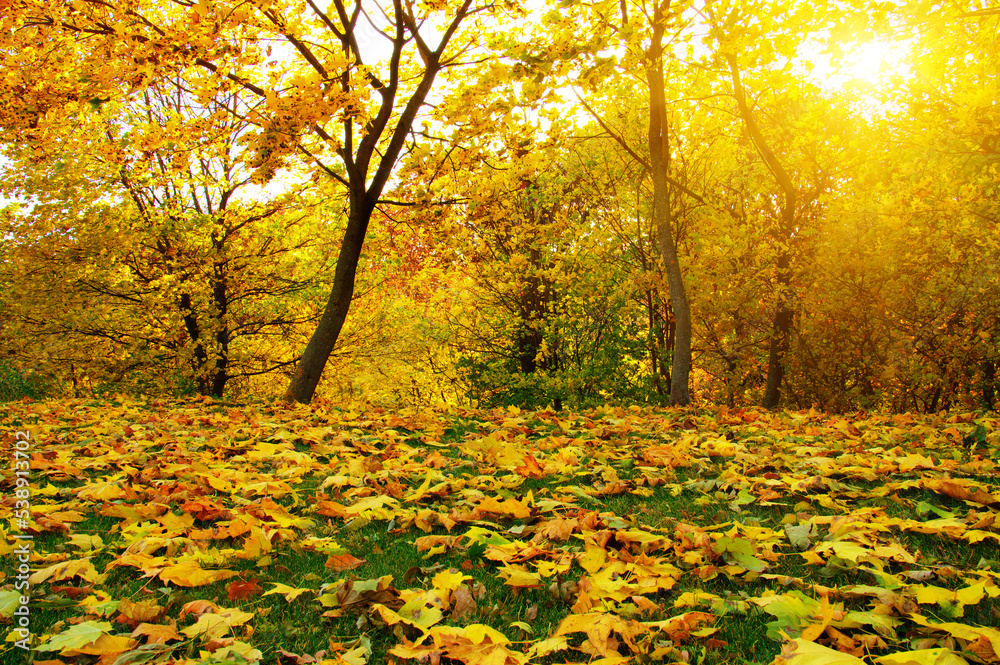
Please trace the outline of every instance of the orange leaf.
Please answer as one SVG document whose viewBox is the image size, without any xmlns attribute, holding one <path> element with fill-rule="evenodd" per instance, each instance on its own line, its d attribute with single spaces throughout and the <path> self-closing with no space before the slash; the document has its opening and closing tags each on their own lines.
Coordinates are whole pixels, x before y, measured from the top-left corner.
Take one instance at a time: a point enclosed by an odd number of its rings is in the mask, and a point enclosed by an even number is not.
<svg viewBox="0 0 1000 665">
<path fill-rule="evenodd" d="M 344 554 L 340 555 L 331 555 L 325 564 L 325 566 L 335 571 L 351 570 L 364 565 L 366 561 L 357 558 L 349 554 Z"/>
<path fill-rule="evenodd" d="M 225 507 L 218 503 L 205 498 L 201 498 L 187 502 L 180 507 L 183 511 L 192 515 L 197 519 L 204 521 L 212 520 L 224 515 L 228 512 Z"/>
<path fill-rule="evenodd" d="M 169 640 L 181 640 L 185 638 L 177 632 L 174 623 L 167 625 L 144 623 L 140 623 L 131 634 L 131 637 L 136 638 L 146 635 L 148 644 L 164 644 Z"/>
<path fill-rule="evenodd" d="M 972 502 L 987 506 L 1000 504 L 1000 499 L 981 489 L 970 486 L 969 481 L 952 479 L 926 479 L 922 482 L 926 488 L 939 492 L 957 500 Z"/>
<path fill-rule="evenodd" d="M 207 612 L 212 613 L 220 609 L 216 604 L 209 600 L 205 599 L 200 599 L 191 601 L 182 606 L 178 619 L 182 619 L 189 614 L 198 617 Z"/>
<path fill-rule="evenodd" d="M 514 472 L 528 478 L 541 478 L 545 475 L 544 471 L 537 461 L 531 453 L 525 453 L 523 458 L 524 462 L 523 466 L 514 467 Z"/>
<path fill-rule="evenodd" d="M 531 512 L 530 508 L 524 503 L 513 498 L 509 498 L 501 502 L 494 498 L 488 497 L 480 502 L 473 514 L 478 518 L 485 514 L 507 515 L 518 519 L 530 517 Z"/>
</svg>

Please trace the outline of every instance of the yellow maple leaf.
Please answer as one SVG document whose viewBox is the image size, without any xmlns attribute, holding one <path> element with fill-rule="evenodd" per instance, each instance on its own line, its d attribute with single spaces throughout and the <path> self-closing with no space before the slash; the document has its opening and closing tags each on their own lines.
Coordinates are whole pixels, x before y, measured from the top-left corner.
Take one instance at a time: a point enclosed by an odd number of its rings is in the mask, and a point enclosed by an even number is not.
<svg viewBox="0 0 1000 665">
<path fill-rule="evenodd" d="M 99 482 L 85 485 L 76 492 L 79 499 L 91 501 L 111 501 L 124 498 L 135 498 L 135 493 L 120 486 L 113 482 Z"/>
<path fill-rule="evenodd" d="M 206 612 L 200 615 L 196 623 L 183 629 L 182 632 L 189 637 L 196 637 L 200 636 L 206 639 L 217 639 L 226 635 L 233 628 L 245 624 L 255 615 L 235 608 L 223 608 L 219 607 L 213 612 Z"/>
<path fill-rule="evenodd" d="M 968 661 L 949 649 L 945 648 L 935 648 L 897 653 L 875 658 L 874 662 L 880 665 L 968 665 Z"/>
<path fill-rule="evenodd" d="M 450 593 L 459 587 L 465 580 L 472 579 L 471 576 L 463 574 L 461 571 L 454 569 L 448 569 L 450 570 L 438 572 L 434 577 L 432 581 L 433 587 Z"/>
<path fill-rule="evenodd" d="M 504 576 L 506 585 L 514 587 L 536 587 L 541 585 L 541 577 L 539 573 L 527 571 L 525 567 L 520 565 L 508 565 L 498 570 L 498 574 Z"/>
<path fill-rule="evenodd" d="M 159 573 L 160 579 L 165 582 L 171 582 L 179 586 L 193 587 L 209 584 L 235 576 L 237 572 L 230 570 L 210 570 L 202 569 L 194 559 L 183 559 L 179 563 L 165 566 Z"/>
<path fill-rule="evenodd" d="M 263 596 L 278 594 L 282 595 L 288 602 L 291 602 L 301 595 L 308 592 L 316 593 L 313 589 L 303 588 L 296 588 L 280 583 L 273 583 L 273 588 L 270 590 L 263 593 Z"/>
<path fill-rule="evenodd" d="M 803 639 L 797 638 L 786 645 L 782 652 L 775 660 L 776 665 L 865 665 L 865 661 L 853 656 L 814 643 Z"/>
<path fill-rule="evenodd" d="M 598 655 L 605 656 L 609 651 L 609 639 L 612 632 L 619 635 L 624 643 L 635 651 L 636 647 L 633 638 L 646 629 L 640 624 L 632 620 L 626 620 L 616 615 L 608 613 L 586 613 L 569 615 L 563 619 L 555 633 L 556 636 L 572 633 L 581 632 L 586 634 Z"/>
<path fill-rule="evenodd" d="M 31 585 L 37 585 L 47 581 L 55 582 L 77 577 L 89 582 L 95 581 L 99 575 L 89 558 L 61 562 L 40 570 L 30 576 L 28 580 Z"/>
</svg>

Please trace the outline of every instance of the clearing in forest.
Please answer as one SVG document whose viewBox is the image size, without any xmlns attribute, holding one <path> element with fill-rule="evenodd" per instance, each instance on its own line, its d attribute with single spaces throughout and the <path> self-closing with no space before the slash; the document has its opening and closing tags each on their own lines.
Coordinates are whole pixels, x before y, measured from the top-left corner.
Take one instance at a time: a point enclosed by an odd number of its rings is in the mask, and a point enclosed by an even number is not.
<svg viewBox="0 0 1000 665">
<path fill-rule="evenodd" d="M 661 410 L 610 408 L 577 413 L 457 410 L 345 411 L 323 403 L 298 407 L 159 400 L 108 402 L 62 401 L 13 403 L 0 408 L 0 445 L 4 456 L 0 588 L 1 661 L 22 663 L 30 656 L 51 664 L 225 663 L 336 664 L 387 663 L 735 663 L 739 662 L 941 664 L 1000 662 L 1000 486 L 997 419 L 973 414 L 834 417 L 824 413 L 711 409 Z M 29 558 L 29 574 L 18 570 L 18 557 Z"/>
</svg>

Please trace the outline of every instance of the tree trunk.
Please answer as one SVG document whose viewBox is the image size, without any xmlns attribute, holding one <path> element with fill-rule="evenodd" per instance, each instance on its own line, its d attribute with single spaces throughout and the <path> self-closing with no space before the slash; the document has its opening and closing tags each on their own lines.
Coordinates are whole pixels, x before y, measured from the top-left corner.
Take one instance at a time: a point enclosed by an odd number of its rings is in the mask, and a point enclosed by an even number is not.
<svg viewBox="0 0 1000 665">
<path fill-rule="evenodd" d="M 646 70 L 649 92 L 650 112 L 648 134 L 648 145 L 650 156 L 650 167 L 654 190 L 653 214 L 659 248 L 664 261 L 672 309 L 676 326 L 670 388 L 670 405 L 686 405 L 690 404 L 689 377 L 691 369 L 691 316 L 672 230 L 672 212 L 670 207 L 668 173 L 670 154 L 662 55 L 662 38 L 665 30 L 666 12 L 669 2 L 656 4 L 653 19 L 653 33 L 651 45 L 647 53 L 650 62 Z"/>
<path fill-rule="evenodd" d="M 349 216 L 335 270 L 332 288 L 323 315 L 300 360 L 284 395 L 284 401 L 306 403 L 312 399 L 326 363 L 336 344 L 347 316 L 354 293 L 357 268 L 370 219 L 411 131 L 414 122 L 442 66 L 443 55 L 460 24 L 470 13 L 471 0 L 466 0 L 455 10 L 447 24 L 440 27 L 438 46 L 432 50 L 419 33 L 421 22 L 406 13 L 413 10 L 410 3 L 394 0 L 395 34 L 391 37 L 393 48 L 389 61 L 389 79 L 381 82 L 372 72 L 365 78 L 382 100 L 377 112 L 367 120 L 359 141 L 355 145 L 354 122 L 350 117 L 343 121 L 343 142 L 338 142 L 314 124 L 314 131 L 338 151 L 344 161 L 349 195 Z M 396 105 L 401 79 L 401 64 L 404 60 L 404 49 L 411 41 L 415 43 L 424 67 L 415 88 L 400 109 Z M 363 63 L 354 29 L 360 10 L 360 1 L 352 19 L 343 11 L 338 11 L 345 31 L 339 32 L 328 18 L 323 19 L 342 42 L 345 54 L 359 66 Z M 296 41 L 292 44 L 312 62 L 317 60 L 304 42 Z M 351 77 L 347 69 L 341 74 L 341 88 L 346 93 L 351 93 Z M 323 169 L 344 183 L 343 177 L 324 165 Z M 376 167 L 369 184 L 369 169 L 374 158 Z M 387 133 L 390 122 L 395 123 Z"/>
<path fill-rule="evenodd" d="M 982 370 L 983 374 L 982 385 L 982 396 L 983 406 L 985 410 L 994 410 L 995 404 L 996 368 L 996 361 L 991 359 L 985 359 L 982 363 Z"/>
<path fill-rule="evenodd" d="M 346 319 L 354 293 L 357 268 L 368 226 L 374 206 L 364 195 L 352 192 L 350 216 L 336 265 L 332 287 L 323 315 L 302 356 L 297 365 L 289 386 L 284 396 L 284 401 L 306 403 L 312 399 L 326 363 L 334 348 Z"/>
<path fill-rule="evenodd" d="M 216 398 L 222 398 L 227 382 L 232 377 L 228 374 L 229 358 L 229 346 L 231 333 L 227 320 L 227 316 L 229 309 L 229 300 L 227 270 L 225 262 L 221 260 L 216 262 L 213 271 L 213 298 L 217 312 L 216 321 L 218 328 L 216 335 L 217 348 L 211 386 L 211 395 Z M 223 248 L 221 241 L 213 237 L 217 252 L 222 255 Z"/>
<path fill-rule="evenodd" d="M 210 358 L 202 338 L 202 331 L 197 318 L 193 310 L 193 302 L 189 294 L 185 292 L 180 297 L 179 306 L 188 336 L 194 347 L 193 369 L 199 395 L 221 398 L 227 381 L 228 381 L 226 355 L 214 359 Z M 212 370 L 208 371 L 209 363 L 214 363 Z"/>
<path fill-rule="evenodd" d="M 659 351 L 662 337 L 657 309 L 653 299 L 653 292 L 647 290 L 645 294 L 646 296 L 646 306 L 649 323 L 648 348 L 650 360 L 650 367 L 652 384 L 657 394 L 662 396 L 664 392 L 663 384 L 660 379 L 660 364 Z"/>
<path fill-rule="evenodd" d="M 785 302 L 779 302 L 772 324 L 772 335 L 769 353 L 767 379 L 764 398 L 762 404 L 764 408 L 771 409 L 779 407 L 781 396 L 781 388 L 785 374 L 785 358 L 789 349 L 790 336 L 793 317 L 790 309 Z"/>
<path fill-rule="evenodd" d="M 766 408 L 776 408 L 780 402 L 780 392 L 784 377 L 785 358 L 790 347 L 793 313 L 789 303 L 789 291 L 791 284 L 790 249 L 787 245 L 791 240 L 795 231 L 795 215 L 797 200 L 797 192 L 790 177 L 766 141 L 747 102 L 736 59 L 732 54 L 727 54 L 726 58 L 729 65 L 734 94 L 740 115 L 753 141 L 765 164 L 775 178 L 784 195 L 780 226 L 775 235 L 781 247 L 777 263 L 776 288 L 776 306 L 772 329 L 765 394 L 762 405 Z"/>
<path fill-rule="evenodd" d="M 781 398 L 781 388 L 785 373 L 785 359 L 790 347 L 790 341 L 793 318 L 793 313 L 788 303 L 788 290 L 791 282 L 788 266 L 788 259 L 787 254 L 783 254 L 779 259 L 777 282 L 777 301 L 775 314 L 772 324 L 771 342 L 770 342 L 766 388 L 762 406 L 769 409 L 777 408 Z"/>
</svg>

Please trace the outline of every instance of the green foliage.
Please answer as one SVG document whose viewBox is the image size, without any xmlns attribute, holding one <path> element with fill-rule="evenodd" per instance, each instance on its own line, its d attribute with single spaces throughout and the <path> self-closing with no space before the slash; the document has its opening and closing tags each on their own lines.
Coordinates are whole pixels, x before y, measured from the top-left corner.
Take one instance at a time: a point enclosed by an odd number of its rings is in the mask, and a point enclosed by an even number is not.
<svg viewBox="0 0 1000 665">
<path fill-rule="evenodd" d="M 525 350 L 515 347 L 516 337 L 494 340 L 494 344 L 478 353 L 463 355 L 456 364 L 466 396 L 475 403 L 485 407 L 501 406 L 542 407 L 555 404 L 571 408 L 586 408 L 608 403 L 647 403 L 656 399 L 653 388 L 642 370 L 646 352 L 641 340 L 628 337 L 628 327 L 613 316 L 622 312 L 611 312 L 607 317 L 612 320 L 603 334 L 593 334 L 593 328 L 580 325 L 587 319 L 565 316 L 559 321 L 571 324 L 564 327 L 553 326 L 554 332 L 545 338 L 551 349 L 548 366 L 525 372 L 520 362 Z"/>
<path fill-rule="evenodd" d="M 9 362 L 0 360 L 0 401 L 12 401 L 25 398 L 38 399 L 46 393 L 46 383 L 41 377 L 32 372 L 23 372 Z"/>
<path fill-rule="evenodd" d="M 475 291 L 455 317 L 456 370 L 468 400 L 484 406 L 564 406 L 576 408 L 600 403 L 649 402 L 645 340 L 634 306 L 639 294 L 615 246 L 603 231 L 592 227 L 586 195 L 574 170 L 554 175 L 546 157 L 539 163 L 527 163 L 514 184 L 499 176 L 488 183 L 493 194 L 471 209 L 461 223 L 478 242 L 473 264 Z"/>
</svg>

